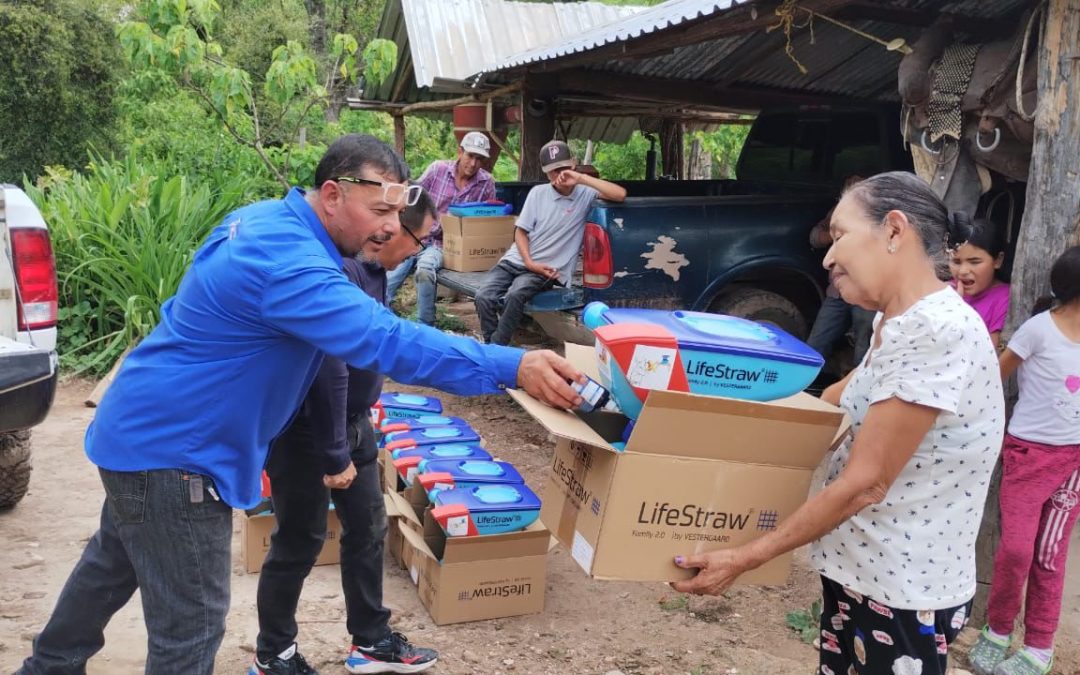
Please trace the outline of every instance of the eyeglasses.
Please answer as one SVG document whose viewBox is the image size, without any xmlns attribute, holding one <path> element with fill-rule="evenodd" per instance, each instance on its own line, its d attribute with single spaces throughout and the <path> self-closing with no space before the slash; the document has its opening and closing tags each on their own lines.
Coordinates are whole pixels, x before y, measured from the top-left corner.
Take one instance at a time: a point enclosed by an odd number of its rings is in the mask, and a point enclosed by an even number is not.
<svg viewBox="0 0 1080 675">
<path fill-rule="evenodd" d="M 335 181 L 377 186 L 383 188 L 383 201 L 390 205 L 397 205 L 404 202 L 406 206 L 412 206 L 416 204 L 422 192 L 422 186 L 399 183 L 385 182 L 349 176 L 341 176 L 331 179 Z"/>
<path fill-rule="evenodd" d="M 418 254 L 424 251 L 427 247 L 414 233 L 403 225 L 402 224 L 401 230 L 408 234 L 412 238 L 415 243 L 417 247 L 416 253 Z"/>
</svg>

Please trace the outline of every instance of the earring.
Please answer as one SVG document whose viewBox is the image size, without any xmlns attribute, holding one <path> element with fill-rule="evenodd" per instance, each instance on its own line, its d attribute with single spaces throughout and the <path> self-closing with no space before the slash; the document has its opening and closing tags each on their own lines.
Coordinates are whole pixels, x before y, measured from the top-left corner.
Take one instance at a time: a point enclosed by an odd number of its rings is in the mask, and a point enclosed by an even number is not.
<svg viewBox="0 0 1080 675">
<path fill-rule="evenodd" d="M 893 243 L 889 243 L 887 247 L 887 251 L 891 254 L 895 253 L 897 249 L 895 244 Z"/>
</svg>

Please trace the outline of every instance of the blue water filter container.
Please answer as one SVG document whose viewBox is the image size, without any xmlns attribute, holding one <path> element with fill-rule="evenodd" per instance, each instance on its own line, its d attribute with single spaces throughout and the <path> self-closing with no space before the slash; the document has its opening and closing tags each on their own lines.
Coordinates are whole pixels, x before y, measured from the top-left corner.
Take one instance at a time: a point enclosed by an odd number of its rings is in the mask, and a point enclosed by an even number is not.
<svg viewBox="0 0 1080 675">
<path fill-rule="evenodd" d="M 798 393 L 813 382 L 824 363 L 822 356 L 804 343 L 777 327 L 740 318 L 711 313 L 623 308 L 609 308 L 601 303 L 589 303 L 583 312 L 583 321 L 593 330 L 605 325 L 630 324 L 649 324 L 661 327 L 674 336 L 690 393 L 763 401 L 769 401 Z M 634 387 L 636 374 L 628 369 L 612 376 L 614 388 L 625 378 Z M 632 337 L 622 331 L 620 337 L 622 351 L 632 346 Z M 602 354 L 604 346 L 598 341 L 598 354 Z M 639 359 L 627 357 L 627 361 L 636 363 Z"/>
<path fill-rule="evenodd" d="M 489 461 L 493 458 L 488 452 L 476 444 L 464 443 L 444 443 L 446 444 L 429 445 L 398 449 L 391 452 L 392 459 L 397 459 L 405 457 L 418 457 L 423 460 L 431 459 L 438 460 L 472 460 Z"/>
<path fill-rule="evenodd" d="M 438 415 L 442 413 L 443 409 L 441 401 L 435 397 L 413 394 L 393 392 L 380 394 L 379 403 L 384 410 L 386 417 L 395 418 L 412 418 L 427 415 Z"/>
<path fill-rule="evenodd" d="M 500 534 L 522 530 L 539 519 L 541 500 L 525 484 L 505 485 L 489 485 L 466 489 L 441 490 L 436 493 L 431 513 L 447 536 L 468 536 Z"/>
<path fill-rule="evenodd" d="M 391 451 L 401 448 L 416 447 L 449 443 L 479 443 L 481 439 L 478 433 L 469 426 L 449 426 L 447 427 L 429 427 L 405 431 L 394 432 L 385 434 L 383 438 L 383 447 Z"/>
</svg>

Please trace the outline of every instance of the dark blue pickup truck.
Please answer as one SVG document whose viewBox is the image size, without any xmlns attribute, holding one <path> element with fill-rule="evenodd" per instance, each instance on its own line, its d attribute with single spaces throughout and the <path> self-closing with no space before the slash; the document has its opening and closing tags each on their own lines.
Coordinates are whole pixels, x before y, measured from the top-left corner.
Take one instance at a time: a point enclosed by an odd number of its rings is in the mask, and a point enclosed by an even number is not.
<svg viewBox="0 0 1080 675">
<path fill-rule="evenodd" d="M 775 323 L 796 336 L 805 337 L 821 303 L 827 279 L 821 264 L 823 252 L 809 249 L 808 232 L 833 206 L 844 178 L 852 174 L 869 175 L 896 168 L 910 168 L 910 158 L 902 149 L 895 108 L 854 109 L 819 107 L 765 111 L 755 121 L 739 158 L 736 180 L 678 181 L 620 181 L 630 195 L 623 204 L 596 201 L 585 231 L 580 278 L 568 289 L 557 289 L 537 295 L 528 308 L 529 313 L 552 338 L 590 343 L 591 335 L 580 322 L 580 310 L 587 302 L 600 301 L 612 306 L 688 309 L 722 313 Z M 470 296 L 475 293 L 484 273 L 439 272 L 439 283 Z M 507 183 L 499 185 L 500 198 L 514 204 L 517 213 L 531 184 Z"/>
</svg>

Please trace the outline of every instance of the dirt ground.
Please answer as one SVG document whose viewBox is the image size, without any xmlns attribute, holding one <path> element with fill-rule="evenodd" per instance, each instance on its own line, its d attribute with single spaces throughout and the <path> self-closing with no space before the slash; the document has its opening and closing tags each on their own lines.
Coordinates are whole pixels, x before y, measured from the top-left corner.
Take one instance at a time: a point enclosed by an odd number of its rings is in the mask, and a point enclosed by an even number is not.
<svg viewBox="0 0 1080 675">
<path fill-rule="evenodd" d="M 659 674 L 808 674 L 816 672 L 817 653 L 786 626 L 786 612 L 808 607 L 819 594 L 818 577 L 807 568 L 805 551 L 799 551 L 795 570 L 786 586 L 770 588 L 737 587 L 722 598 L 683 597 L 658 584 L 589 581 L 562 547 L 550 553 L 546 608 L 542 614 L 443 627 L 433 626 L 405 572 L 387 562 L 384 600 L 394 613 L 393 625 L 416 643 L 440 650 L 441 660 L 435 672 L 445 675 L 534 673 Z M 82 435 L 94 412 L 83 405 L 92 383 L 75 381 L 62 384 L 49 419 L 34 431 L 34 471 L 30 492 L 19 506 L 0 515 L 0 673 L 10 673 L 29 652 L 31 641 L 48 617 L 62 585 L 96 526 L 103 492 L 95 471 L 82 452 Z M 442 394 L 446 411 L 466 418 L 502 456 L 515 464 L 534 487 L 542 488 L 553 445 L 545 433 L 507 397 L 459 398 Z M 309 579 L 299 609 L 301 651 L 324 673 L 345 673 L 341 663 L 348 646 L 338 566 L 316 567 Z M 240 674 L 250 665 L 257 628 L 255 597 L 257 577 L 241 569 L 238 516 L 234 521 L 232 600 L 226 635 L 218 656 L 216 672 Z M 139 602 L 134 600 L 112 619 L 106 633 L 106 648 L 88 664 L 91 675 L 141 673 L 147 646 Z M 1080 554 L 1071 560 L 1054 673 L 1080 673 Z M 1073 539 L 1074 554 L 1078 549 L 1079 529 Z"/>
</svg>

